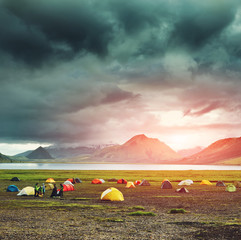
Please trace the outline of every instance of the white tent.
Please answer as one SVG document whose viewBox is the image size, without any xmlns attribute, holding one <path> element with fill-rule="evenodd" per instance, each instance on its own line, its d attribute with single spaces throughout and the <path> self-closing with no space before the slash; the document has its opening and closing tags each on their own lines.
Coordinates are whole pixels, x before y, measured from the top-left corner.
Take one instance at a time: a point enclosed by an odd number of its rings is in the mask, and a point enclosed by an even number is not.
<svg viewBox="0 0 241 240">
<path fill-rule="evenodd" d="M 74 184 L 69 181 L 66 181 L 62 184 L 66 185 L 70 185 L 74 186 Z"/>
<path fill-rule="evenodd" d="M 98 179 L 103 183 L 105 183 L 105 180 L 101 179 Z"/>
<path fill-rule="evenodd" d="M 26 196 L 30 195 L 34 195 L 35 191 L 34 192 L 34 187 L 29 186 L 24 188 L 16 195 L 18 196 L 28 195 Z"/>
<path fill-rule="evenodd" d="M 181 181 L 178 185 L 180 186 L 183 185 L 189 185 L 193 184 L 193 181 L 189 179 Z"/>
</svg>

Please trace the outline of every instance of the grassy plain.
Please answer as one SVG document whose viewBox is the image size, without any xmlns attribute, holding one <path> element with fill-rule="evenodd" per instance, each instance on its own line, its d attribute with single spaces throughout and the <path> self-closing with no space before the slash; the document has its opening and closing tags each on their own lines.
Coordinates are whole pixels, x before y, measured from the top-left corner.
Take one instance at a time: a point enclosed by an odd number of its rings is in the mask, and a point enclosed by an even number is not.
<svg viewBox="0 0 241 240">
<path fill-rule="evenodd" d="M 224 187 L 216 187 L 215 183 L 220 179 L 227 184 L 236 181 L 241 181 L 241 171 L 196 171 L 192 170 L 186 171 L 92 171 L 34 170 L 0 170 L 0 239 L 53 239 L 57 238 L 74 239 L 181 239 L 241 239 L 241 187 L 234 193 L 226 192 Z M 75 191 L 64 192 L 64 199 L 50 199 L 51 190 L 47 191 L 43 198 L 35 198 L 31 196 L 17 197 L 15 193 L 5 192 L 8 185 L 15 184 L 20 189 L 26 186 L 33 186 L 37 182 L 41 184 L 49 177 L 55 178 L 57 186 L 68 178 L 79 177 L 83 182 L 75 185 Z M 100 178 L 107 180 L 113 178 L 124 178 L 130 181 L 146 179 L 150 182 L 151 186 L 138 186 L 133 189 L 126 189 L 125 185 L 107 181 L 103 184 L 97 185 L 91 184 L 91 179 Z M 100 200 L 101 193 L 109 187 L 116 187 L 123 193 L 125 201 L 121 202 L 104 202 Z M 188 195 L 175 192 L 179 182 L 185 179 L 192 179 L 194 184 L 187 187 L 189 191 Z M 161 189 L 161 181 L 166 178 L 171 181 L 173 189 Z M 213 182 L 213 186 L 204 186 L 199 184 L 204 178 Z M 170 209 L 184 209 L 185 213 L 170 214 Z M 21 182 L 11 182 L 10 179 L 15 176 L 20 178 Z"/>
</svg>

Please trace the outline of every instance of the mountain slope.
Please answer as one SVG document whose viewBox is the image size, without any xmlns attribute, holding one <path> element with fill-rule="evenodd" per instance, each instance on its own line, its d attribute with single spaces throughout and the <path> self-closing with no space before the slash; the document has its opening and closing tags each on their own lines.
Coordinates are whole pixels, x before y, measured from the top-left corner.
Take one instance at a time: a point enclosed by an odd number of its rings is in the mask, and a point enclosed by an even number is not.
<svg viewBox="0 0 241 240">
<path fill-rule="evenodd" d="M 164 143 L 159 141 L 158 139 L 148 138 L 143 134 L 135 136 L 122 145 L 119 145 L 105 148 L 93 154 L 94 158 L 100 159 L 104 159 L 107 161 L 115 162 L 132 163 L 163 163 L 173 161 L 181 158 L 177 153 Z"/>
<path fill-rule="evenodd" d="M 189 157 L 183 159 L 181 163 L 192 164 L 220 164 L 224 162 L 224 160 L 232 159 L 241 157 L 241 137 L 239 138 L 232 138 L 222 139 L 215 142 L 200 152 Z"/>
<path fill-rule="evenodd" d="M 5 163 L 12 162 L 11 158 L 10 158 L 7 156 L 0 153 L 0 163 Z"/>
<path fill-rule="evenodd" d="M 27 158 L 32 159 L 53 159 L 53 157 L 49 154 L 47 150 L 40 146 L 40 147 L 36 149 L 26 156 Z"/>
</svg>

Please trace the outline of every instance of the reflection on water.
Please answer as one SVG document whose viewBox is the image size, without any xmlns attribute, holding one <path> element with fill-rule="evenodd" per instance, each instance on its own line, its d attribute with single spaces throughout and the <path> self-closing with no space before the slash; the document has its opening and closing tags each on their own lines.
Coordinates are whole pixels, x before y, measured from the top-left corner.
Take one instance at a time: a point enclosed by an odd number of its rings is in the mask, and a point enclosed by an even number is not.
<svg viewBox="0 0 241 240">
<path fill-rule="evenodd" d="M 0 163 L 0 169 L 21 169 L 25 170 L 29 169 L 50 170 L 241 170 L 241 166 L 227 166 L 207 165 L 178 165 L 156 164 L 58 164 L 48 163 L 50 164 L 44 163 Z"/>
</svg>

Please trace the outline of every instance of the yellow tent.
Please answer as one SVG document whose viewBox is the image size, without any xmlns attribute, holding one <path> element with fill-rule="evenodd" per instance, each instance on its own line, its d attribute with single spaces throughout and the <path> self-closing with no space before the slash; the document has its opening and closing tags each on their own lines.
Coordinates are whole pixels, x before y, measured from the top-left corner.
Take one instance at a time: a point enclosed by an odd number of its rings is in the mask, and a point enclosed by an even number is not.
<svg viewBox="0 0 241 240">
<path fill-rule="evenodd" d="M 24 188 L 16 195 L 19 196 L 30 195 L 34 195 L 35 191 L 34 192 L 34 187 L 29 186 Z"/>
<path fill-rule="evenodd" d="M 52 190 L 54 187 L 55 186 L 51 183 L 49 183 L 45 185 L 45 190 Z"/>
<path fill-rule="evenodd" d="M 135 188 L 135 186 L 133 182 L 127 182 L 126 187 L 127 188 Z"/>
<path fill-rule="evenodd" d="M 51 183 L 55 183 L 55 180 L 53 178 L 49 178 L 45 181 Z"/>
<path fill-rule="evenodd" d="M 212 185 L 212 183 L 210 181 L 206 180 L 202 180 L 200 184 L 201 185 Z"/>
<path fill-rule="evenodd" d="M 111 188 L 106 189 L 101 195 L 100 199 L 102 200 L 117 201 L 124 201 L 124 198 L 122 193 L 117 189 L 113 187 L 109 187 Z"/>
</svg>

